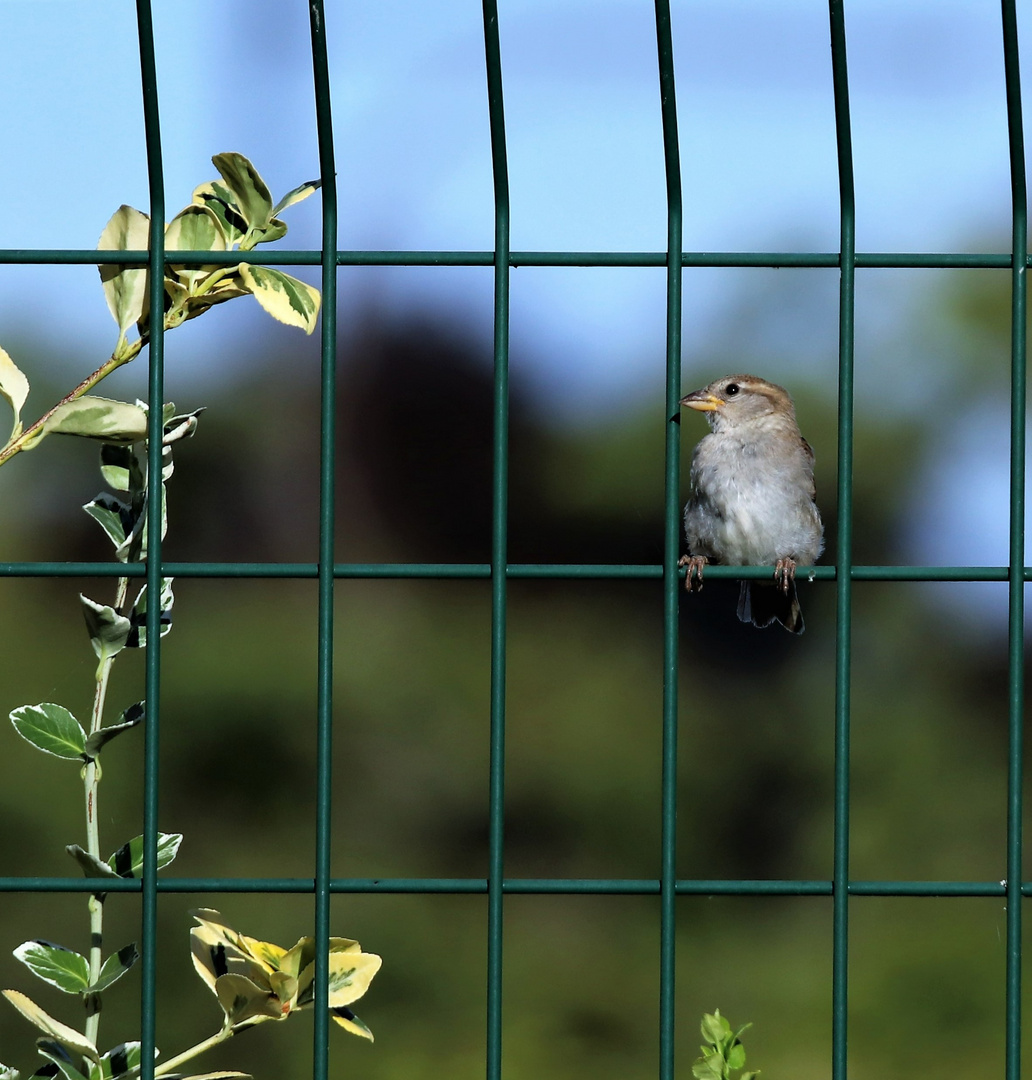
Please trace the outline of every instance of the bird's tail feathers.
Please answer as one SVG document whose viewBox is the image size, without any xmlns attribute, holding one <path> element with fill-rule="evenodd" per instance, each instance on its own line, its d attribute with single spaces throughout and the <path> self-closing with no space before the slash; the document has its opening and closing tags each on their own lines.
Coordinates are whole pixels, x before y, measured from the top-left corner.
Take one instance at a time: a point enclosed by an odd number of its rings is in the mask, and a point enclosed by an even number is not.
<svg viewBox="0 0 1032 1080">
<path fill-rule="evenodd" d="M 763 628 L 777 622 L 790 632 L 800 636 L 804 631 L 804 622 L 794 580 L 789 580 L 789 591 L 785 593 L 775 586 L 747 581 L 740 582 L 740 594 L 737 614 L 741 621 Z"/>
</svg>

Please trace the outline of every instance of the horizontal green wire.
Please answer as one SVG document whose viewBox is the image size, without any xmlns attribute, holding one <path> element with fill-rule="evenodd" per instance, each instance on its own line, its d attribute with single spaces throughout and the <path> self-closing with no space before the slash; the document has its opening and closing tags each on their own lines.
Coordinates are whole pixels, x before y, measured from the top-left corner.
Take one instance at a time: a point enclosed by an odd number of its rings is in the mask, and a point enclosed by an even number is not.
<svg viewBox="0 0 1032 1080">
<path fill-rule="evenodd" d="M 494 254 L 489 251 L 446 251 L 340 250 L 335 257 L 338 266 L 382 265 L 387 266 L 494 266 Z M 840 266 L 840 255 L 827 252 L 683 252 L 683 266 L 718 267 L 833 268 Z M 1011 253 L 857 253 L 854 265 L 863 268 L 929 268 L 934 269 L 1011 268 Z M 666 267 L 666 252 L 628 252 L 512 251 L 509 257 L 509 266 L 640 267 Z M 97 265 L 104 264 L 146 266 L 146 251 L 99 251 L 91 249 L 0 249 L 0 264 L 47 265 Z M 166 254 L 166 262 L 182 265 L 235 265 L 242 262 L 270 265 L 320 265 L 320 251 L 275 249 L 268 251 L 229 252 L 181 251 Z M 1032 254 L 1025 264 L 1032 267 Z"/>
<path fill-rule="evenodd" d="M 502 891 L 513 894 L 554 895 L 659 895 L 661 886 L 659 879 L 505 879 Z M 341 894 L 487 894 L 486 878 L 395 878 L 387 879 L 330 879 L 330 892 Z M 998 897 L 1006 895 L 1006 883 L 978 881 L 850 881 L 848 891 L 851 895 L 893 897 Z M 833 886 L 831 880 L 707 880 L 681 879 L 674 884 L 678 895 L 736 895 L 832 896 Z M 314 878 L 158 878 L 157 890 L 169 893 L 313 893 L 315 886 Z M 0 892 L 140 892 L 140 879 L 0 877 Z M 1032 895 L 1032 881 L 1021 884 L 1022 895 Z"/>
<path fill-rule="evenodd" d="M 489 563 L 357 563 L 334 565 L 334 577 L 352 579 L 489 579 L 492 573 Z M 852 566 L 853 581 L 978 582 L 1007 582 L 1007 566 L 874 566 Z M 187 578 L 316 579 L 316 563 L 242 563 L 164 562 L 160 571 L 164 576 Z M 618 580 L 663 579 L 661 564 L 509 564 L 505 576 L 515 579 L 614 579 Z M 118 564 L 94 562 L 22 562 L 0 564 L 0 577 L 145 577 L 145 563 Z M 708 566 L 705 572 L 706 580 L 761 580 L 771 577 L 770 566 Z M 833 581 L 837 578 L 836 567 L 820 566 L 811 568 L 799 567 L 798 580 Z M 1032 582 L 1032 566 L 1024 567 L 1024 579 Z"/>
</svg>

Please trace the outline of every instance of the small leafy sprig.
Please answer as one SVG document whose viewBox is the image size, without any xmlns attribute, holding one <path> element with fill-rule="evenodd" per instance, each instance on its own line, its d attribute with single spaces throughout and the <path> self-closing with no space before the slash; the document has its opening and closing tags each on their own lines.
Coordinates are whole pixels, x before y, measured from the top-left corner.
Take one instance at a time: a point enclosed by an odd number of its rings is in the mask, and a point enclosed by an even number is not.
<svg viewBox="0 0 1032 1080">
<path fill-rule="evenodd" d="M 14 412 L 11 435 L 0 448 L 0 467 L 20 452 L 35 448 L 48 434 L 61 433 L 100 439 L 109 443 L 134 443 L 146 437 L 139 408 L 88 393 L 107 376 L 136 357 L 150 340 L 152 322 L 148 268 L 103 263 L 99 268 L 105 297 L 120 334 L 110 357 L 34 423 L 25 428 L 20 417 L 30 390 L 29 380 L 2 348 L 0 352 L 0 392 Z M 165 226 L 164 246 L 167 251 L 245 252 L 282 238 L 288 230 L 278 214 L 317 191 L 320 181 L 304 182 L 275 203 L 266 184 L 249 159 L 238 153 L 222 153 L 211 158 L 221 177 L 196 187 L 191 202 Z M 279 270 L 242 261 L 234 266 L 165 264 L 163 326 L 166 332 L 226 301 L 251 294 L 274 319 L 313 333 L 321 301 L 319 290 Z M 114 213 L 100 236 L 99 249 L 109 251 L 148 250 L 150 235 L 150 217 L 125 204 Z M 137 335 L 132 341 L 126 335 L 135 324 Z"/>
<path fill-rule="evenodd" d="M 718 1009 L 712 1014 L 704 1014 L 700 1027 L 704 1045 L 700 1047 L 701 1055 L 693 1064 L 692 1075 L 698 1080 L 732 1080 L 732 1074 L 743 1068 L 746 1061 L 745 1049 L 741 1041 L 741 1035 L 753 1025 L 747 1024 L 735 1031 Z M 759 1070 L 741 1073 L 737 1080 L 752 1080 L 759 1075 Z"/>
<path fill-rule="evenodd" d="M 20 422 L 30 382 L 0 348 L 0 392 L 15 412 L 11 436 L 0 450 L 0 465 L 55 432 L 100 440 L 100 471 L 108 487 L 82 507 L 103 529 L 121 564 L 147 561 L 148 472 L 147 468 L 148 404 L 113 401 L 86 393 L 111 371 L 135 358 L 149 339 L 151 322 L 146 267 L 100 266 L 107 303 L 120 330 L 111 358 L 27 429 Z M 139 878 L 143 873 L 144 837 L 138 835 L 102 858 L 99 831 L 100 755 L 108 743 L 145 721 L 145 702 L 130 704 L 112 724 L 104 721 L 112 665 L 124 649 L 147 646 L 147 611 L 153 602 L 146 585 L 130 598 L 128 576 L 120 576 L 110 605 L 80 595 L 81 608 L 97 663 L 93 707 L 87 730 L 65 706 L 49 702 L 15 708 L 9 715 L 16 732 L 44 754 L 79 763 L 85 798 L 86 845 L 70 844 L 65 849 L 89 878 Z M 23 942 L 13 953 L 33 974 L 56 989 L 80 998 L 87 1018 L 81 1031 L 56 1019 L 18 989 L 1 993 L 39 1032 L 35 1048 L 47 1061 L 32 1077 L 71 1080 L 133 1080 L 141 1071 L 141 1042 L 124 1042 L 101 1054 L 98 1047 L 102 995 L 133 967 L 140 954 L 134 942 L 104 956 L 103 921 L 106 891 L 89 895 L 89 955 L 41 938 Z M 239 1032 L 268 1020 L 281 1020 L 314 1004 L 315 940 L 305 936 L 290 950 L 240 934 L 212 910 L 196 911 L 191 943 L 194 966 L 224 1011 L 219 1031 L 155 1067 L 155 1076 L 187 1080 L 246 1077 L 238 1071 L 208 1073 L 186 1078 L 174 1069 Z M 221 154 L 212 159 L 222 178 L 197 187 L 192 202 L 165 227 L 165 244 L 169 251 L 243 251 L 283 237 L 287 227 L 276 215 L 316 190 L 318 182 L 304 183 L 275 204 L 253 165 L 240 154 Z M 251 293 L 274 318 L 313 332 L 320 302 L 319 291 L 279 271 L 243 262 L 234 266 L 165 265 L 163 326 L 167 331 L 227 300 Z M 372 1040 L 371 1031 L 349 1008 L 368 988 L 382 961 L 350 938 L 330 938 L 328 958 L 329 1006 L 333 1020 L 352 1034 Z M 160 536 L 167 534 L 166 484 L 173 474 L 172 446 L 195 433 L 201 409 L 180 415 L 167 403 L 161 418 Z M 145 215 L 123 205 L 106 226 L 99 247 L 110 250 L 144 250 L 148 246 L 149 222 Z M 173 579 L 162 578 L 157 602 L 160 637 L 172 630 Z M 183 838 L 179 833 L 157 833 L 157 870 L 174 861 Z M 0 1080 L 20 1080 L 18 1071 L 0 1063 Z M 131 342 L 126 333 L 135 324 L 139 335 Z"/>
</svg>

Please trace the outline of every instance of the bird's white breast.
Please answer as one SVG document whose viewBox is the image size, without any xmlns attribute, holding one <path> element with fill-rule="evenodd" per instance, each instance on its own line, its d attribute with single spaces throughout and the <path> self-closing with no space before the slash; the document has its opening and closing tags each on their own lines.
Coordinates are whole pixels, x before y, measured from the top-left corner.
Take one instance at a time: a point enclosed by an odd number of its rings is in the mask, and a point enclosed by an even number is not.
<svg viewBox="0 0 1032 1080">
<path fill-rule="evenodd" d="M 770 565 L 788 556 L 803 564 L 813 564 L 821 550 L 821 527 L 812 496 L 812 465 L 797 434 L 787 453 L 785 439 L 776 431 L 753 432 L 746 438 L 736 431 L 715 432 L 700 440 L 693 457 L 692 472 L 693 495 L 685 510 L 685 526 L 690 550 L 732 565 Z"/>
</svg>

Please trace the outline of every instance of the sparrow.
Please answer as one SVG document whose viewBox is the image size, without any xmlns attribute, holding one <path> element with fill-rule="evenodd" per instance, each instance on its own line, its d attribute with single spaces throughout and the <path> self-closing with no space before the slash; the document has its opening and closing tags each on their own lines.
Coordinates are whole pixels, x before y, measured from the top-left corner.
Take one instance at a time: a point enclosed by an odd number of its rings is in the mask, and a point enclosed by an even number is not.
<svg viewBox="0 0 1032 1080">
<path fill-rule="evenodd" d="M 763 628 L 776 621 L 795 634 L 803 634 L 804 624 L 795 586 L 796 564 L 813 565 L 823 550 L 823 526 L 815 500 L 812 449 L 799 432 L 792 399 L 785 389 L 750 374 L 725 376 L 681 398 L 680 405 L 705 413 L 711 431 L 695 447 L 690 471 L 691 495 L 683 513 L 688 552 L 678 564 L 687 567 L 686 589 L 702 588 L 704 566 L 710 561 L 726 565 L 773 565 L 774 586 L 741 580 L 738 619 Z"/>
</svg>

